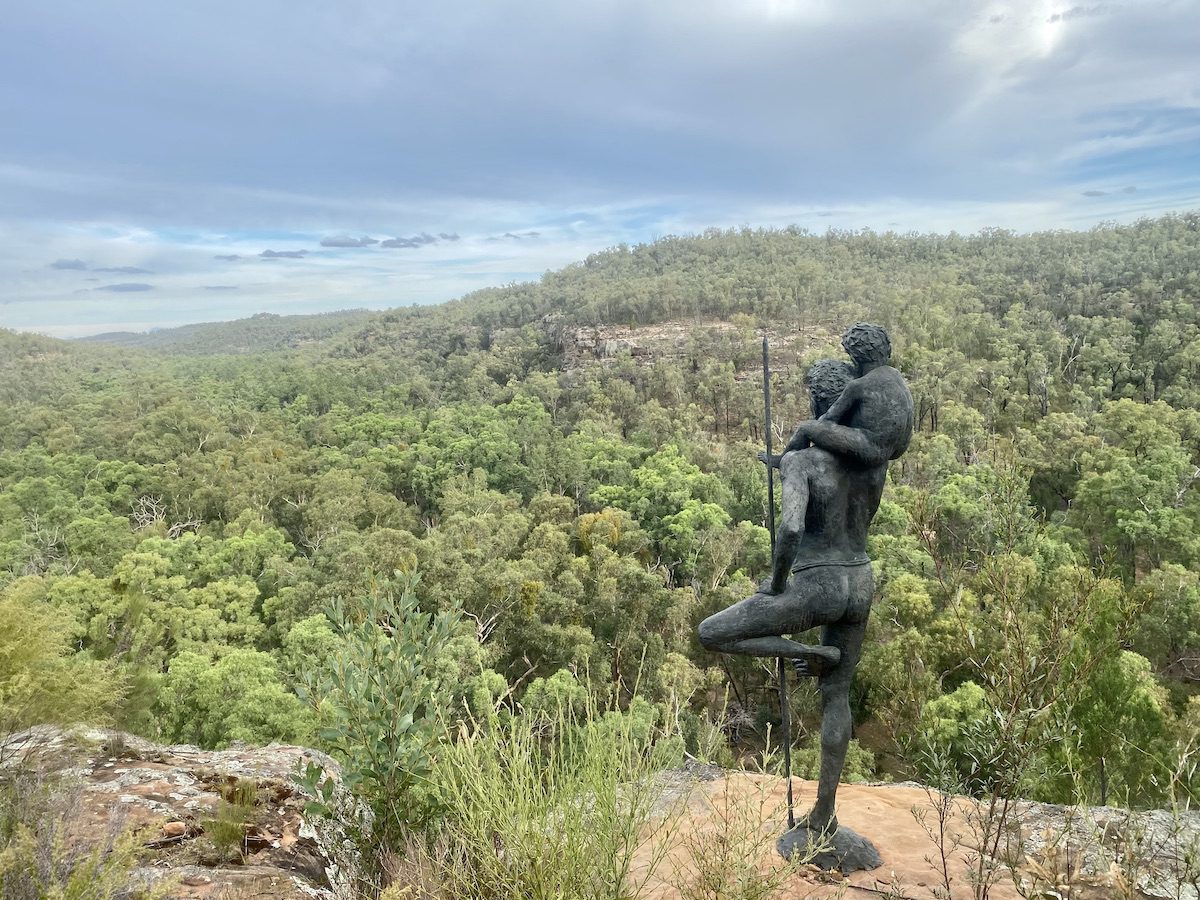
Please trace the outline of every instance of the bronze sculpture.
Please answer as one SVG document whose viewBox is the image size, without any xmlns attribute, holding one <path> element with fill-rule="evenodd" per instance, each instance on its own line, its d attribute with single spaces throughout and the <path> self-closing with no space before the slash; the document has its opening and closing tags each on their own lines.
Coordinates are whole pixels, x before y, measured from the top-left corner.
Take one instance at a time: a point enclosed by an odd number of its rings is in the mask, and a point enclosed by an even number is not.
<svg viewBox="0 0 1200 900">
<path fill-rule="evenodd" d="M 790 856 L 792 849 L 826 841 L 831 847 L 815 859 L 818 864 L 845 871 L 879 865 L 879 857 L 869 842 L 837 824 L 835 798 L 851 733 L 850 684 L 859 658 L 873 595 L 873 576 L 867 552 L 867 529 L 879 505 L 889 462 L 906 451 L 913 431 L 913 401 L 901 374 L 890 366 L 891 344 L 883 328 L 861 322 L 845 332 L 841 341 L 855 365 L 828 359 L 814 365 L 806 377 L 815 418 L 801 424 L 780 456 L 764 460 L 780 468 L 783 485 L 781 525 L 773 561 L 773 572 L 756 594 L 706 619 L 699 627 L 701 643 L 710 650 L 792 659 L 799 673 L 816 676 L 822 700 L 821 763 L 817 801 L 809 815 L 780 839 L 780 851 Z M 821 645 L 803 645 L 784 636 L 821 626 Z"/>
</svg>

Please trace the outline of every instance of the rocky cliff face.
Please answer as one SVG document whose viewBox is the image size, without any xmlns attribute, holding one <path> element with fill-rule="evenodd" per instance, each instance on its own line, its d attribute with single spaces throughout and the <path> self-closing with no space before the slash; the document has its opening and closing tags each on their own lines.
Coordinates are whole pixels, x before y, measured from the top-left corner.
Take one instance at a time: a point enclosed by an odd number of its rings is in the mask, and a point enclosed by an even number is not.
<svg viewBox="0 0 1200 900">
<path fill-rule="evenodd" d="M 596 363 L 608 364 L 627 354 L 639 365 L 651 365 L 657 360 L 704 360 L 715 345 L 723 347 L 721 357 L 734 359 L 739 374 L 758 377 L 760 363 L 759 342 L 765 335 L 770 340 L 775 371 L 783 375 L 802 357 L 819 348 L 837 346 L 838 334 L 831 326 L 816 324 L 798 331 L 767 331 L 741 328 L 730 322 L 717 320 L 661 323 L 635 326 L 601 325 L 585 326 L 565 325 L 560 317 L 548 316 L 540 323 L 562 355 L 564 368 L 568 370 Z M 743 348 L 746 353 L 739 353 L 730 348 Z"/>
<path fill-rule="evenodd" d="M 305 816 L 307 796 L 294 777 L 311 763 L 319 766 L 340 785 L 338 765 L 322 753 L 296 746 L 236 747 L 221 751 L 202 751 L 190 746 L 163 746 L 121 733 L 40 728 L 0 741 L 0 773 L 51 771 L 71 786 L 69 806 L 60 808 L 69 850 L 83 852 L 108 840 L 116 829 L 131 831 L 141 851 L 132 880 L 165 887 L 170 898 L 267 898 L 351 900 L 357 861 L 349 832 L 365 823 L 343 790 L 338 806 L 346 811 L 337 823 Z M 995 900 L 1015 900 L 1022 897 L 1145 897 L 1197 900 L 1200 881 L 1200 813 L 1131 812 L 1108 808 L 1075 809 L 1021 802 L 997 847 L 1004 857 L 989 895 Z M 939 819 L 938 795 L 920 786 L 906 785 L 844 785 L 839 793 L 839 819 L 875 843 L 884 865 L 845 878 L 809 867 L 789 876 L 780 896 L 835 897 L 866 895 L 923 900 L 973 898 L 972 871 L 978 872 L 978 830 L 982 808 L 965 798 L 949 798 Z M 785 782 L 781 779 L 694 765 L 665 774 L 657 817 L 679 817 L 676 829 L 652 829 L 639 853 L 643 866 L 659 851 L 667 855 L 641 896 L 662 900 L 689 896 L 679 886 L 698 877 L 696 847 L 707 848 L 709 861 L 729 855 L 731 811 L 758 815 L 750 836 L 760 875 L 783 864 L 773 846 L 784 825 Z M 815 795 L 815 783 L 794 779 L 797 809 L 803 812 Z M 671 846 L 655 847 L 669 833 Z"/>
<path fill-rule="evenodd" d="M 294 779 L 308 764 L 317 764 L 340 785 L 338 765 L 324 753 L 295 746 L 273 745 L 261 748 L 236 745 L 223 751 L 202 751 L 192 746 L 162 746 L 127 734 L 81 729 L 37 728 L 5 740 L 0 765 L 10 774 L 18 770 L 56 774 L 69 786 L 71 803 L 64 811 L 68 844 L 84 849 L 112 834 L 114 827 L 131 831 L 145 852 L 133 878 L 143 884 L 166 883 L 172 898 L 349 898 L 356 857 L 345 827 L 305 816 L 306 795 Z M 347 796 L 342 796 L 346 809 L 354 809 Z"/>
</svg>

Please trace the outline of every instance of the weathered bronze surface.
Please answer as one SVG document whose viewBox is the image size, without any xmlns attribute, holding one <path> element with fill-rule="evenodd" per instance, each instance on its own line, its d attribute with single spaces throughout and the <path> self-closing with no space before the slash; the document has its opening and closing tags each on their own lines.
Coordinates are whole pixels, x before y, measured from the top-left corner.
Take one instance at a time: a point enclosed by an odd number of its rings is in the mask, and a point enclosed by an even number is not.
<svg viewBox="0 0 1200 900">
<path fill-rule="evenodd" d="M 809 815 L 780 841 L 780 850 L 789 856 L 793 847 L 815 846 L 821 837 L 836 848 L 839 842 L 834 803 L 852 729 L 848 691 L 860 656 L 875 585 L 867 552 L 867 532 L 880 503 L 889 462 L 905 453 L 913 432 L 913 400 L 902 375 L 890 365 L 891 347 L 885 329 L 861 322 L 843 334 L 842 343 L 854 364 L 826 359 L 813 366 L 806 378 L 815 419 L 801 423 L 781 455 L 769 461 L 779 467 L 782 480 L 781 518 L 771 575 L 752 596 L 706 619 L 698 628 L 702 645 L 713 651 L 792 659 L 799 673 L 815 676 L 822 700 L 821 763 L 817 801 Z M 801 644 L 785 636 L 821 627 L 820 645 Z M 863 864 L 827 852 L 819 861 L 832 867 Z M 871 861 L 873 851 L 856 845 L 855 859 Z"/>
</svg>

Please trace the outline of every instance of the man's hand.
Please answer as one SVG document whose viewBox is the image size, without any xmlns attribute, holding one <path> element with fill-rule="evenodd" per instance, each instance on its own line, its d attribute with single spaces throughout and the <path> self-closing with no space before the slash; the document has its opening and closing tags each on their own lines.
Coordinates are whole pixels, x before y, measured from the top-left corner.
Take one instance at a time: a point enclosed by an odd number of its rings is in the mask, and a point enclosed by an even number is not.
<svg viewBox="0 0 1200 900">
<path fill-rule="evenodd" d="M 815 423 L 812 419 L 799 425 L 785 448 L 784 453 L 806 449 L 811 445 L 809 430 Z"/>
<path fill-rule="evenodd" d="M 782 454 L 768 456 L 765 451 L 759 451 L 757 457 L 759 461 L 769 465 L 773 468 L 779 468 L 780 462 L 782 458 Z"/>
</svg>

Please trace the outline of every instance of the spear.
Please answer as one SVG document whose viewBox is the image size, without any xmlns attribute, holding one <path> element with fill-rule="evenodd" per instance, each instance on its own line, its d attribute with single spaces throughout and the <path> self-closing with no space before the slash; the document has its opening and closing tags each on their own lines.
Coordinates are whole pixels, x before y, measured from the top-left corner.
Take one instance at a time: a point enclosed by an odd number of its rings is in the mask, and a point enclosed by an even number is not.
<svg viewBox="0 0 1200 900">
<path fill-rule="evenodd" d="M 768 338 L 764 336 L 762 343 L 765 434 L 768 520 L 773 563 L 776 543 L 774 487 L 772 456 L 772 426 L 770 388 L 769 346 Z M 781 655 L 777 660 L 781 722 L 784 744 L 784 761 L 787 784 L 787 809 L 789 830 L 795 826 L 793 787 L 791 779 L 791 730 L 790 707 L 787 684 L 786 661 Z"/>
</svg>

